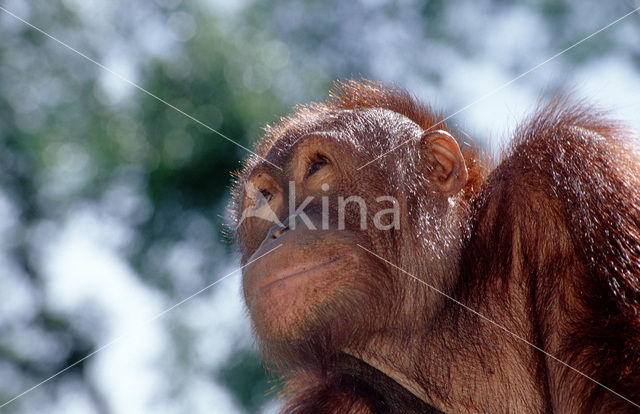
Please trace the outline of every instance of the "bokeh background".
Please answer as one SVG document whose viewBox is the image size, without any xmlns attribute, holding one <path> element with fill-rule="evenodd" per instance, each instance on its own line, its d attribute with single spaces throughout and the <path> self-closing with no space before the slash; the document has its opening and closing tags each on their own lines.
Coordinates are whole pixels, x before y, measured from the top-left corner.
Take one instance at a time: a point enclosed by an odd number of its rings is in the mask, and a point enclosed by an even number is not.
<svg viewBox="0 0 640 414">
<path fill-rule="evenodd" d="M 0 400 L 2 404 L 94 351 L 99 352 L 2 408 L 1 413 L 129 414 L 148 413 L 274 413 L 277 379 L 266 374 L 255 351 L 248 320 L 240 298 L 240 275 L 236 273 L 165 314 L 158 314 L 238 268 L 238 258 L 230 238 L 223 234 L 231 175 L 246 152 L 0 10 Z M 483 97 L 452 119 L 464 131 L 494 152 L 542 94 L 565 88 L 613 110 L 613 115 L 640 129 L 640 13 L 632 15 L 489 96 L 485 95 L 639 6 L 639 1 L 611 0 L 430 0 L 426 1 L 158 0 L 5 0 L 0 5 L 241 144 L 250 146 L 266 123 L 275 121 L 296 103 L 323 99 L 333 79 L 363 76 L 397 84 L 451 114 Z"/>
</svg>

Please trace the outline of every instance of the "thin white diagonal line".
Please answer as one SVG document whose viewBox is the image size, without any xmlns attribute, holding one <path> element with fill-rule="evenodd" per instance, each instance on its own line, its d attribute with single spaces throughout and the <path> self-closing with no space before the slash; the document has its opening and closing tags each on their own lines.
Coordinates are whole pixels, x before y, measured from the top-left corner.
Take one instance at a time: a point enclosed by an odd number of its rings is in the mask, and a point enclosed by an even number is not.
<svg viewBox="0 0 640 414">
<path fill-rule="evenodd" d="M 357 244 L 359 247 L 398 270 L 447 298 L 448 299 L 484 320 L 499 328 L 517 339 L 530 346 L 582 376 L 640 409 L 640 405 L 601 383 L 584 373 L 558 358 L 519 335 L 511 331 L 502 325 L 487 317 L 470 307 L 432 285 L 428 283 L 408 272 L 398 266 L 359 244 Z"/>
<path fill-rule="evenodd" d="M 99 352 L 109 347 L 115 343 L 130 335 L 136 331 L 136 329 L 132 329 L 129 331 L 122 334 L 110 341 L 78 360 L 54 374 L 9 400 L 0 405 L 0 409 L 8 405 L 44 384 L 77 365 L 90 358 Z M 157 319 L 212 287 L 245 267 L 277 249 L 283 245 L 281 243 L 270 250 L 217 280 L 177 303 L 148 319 L 135 328 L 138 329 L 151 323 Z"/>
<path fill-rule="evenodd" d="M 425 131 L 428 131 L 445 122 L 451 118 L 491 96 L 495 94 L 523 77 L 539 68 L 547 63 L 579 45 L 584 42 L 603 31 L 616 24 L 630 15 L 640 11 L 640 7 L 635 8 L 635 9 L 605 26 L 588 36 L 552 56 L 528 70 L 522 73 L 516 77 L 493 90 L 483 95 L 474 101 L 461 108 L 449 116 L 430 127 Z M 411 138 L 393 147 L 389 150 L 369 161 L 356 169 L 359 170 L 369 165 L 379 159 L 394 151 L 412 140 Z"/>
<path fill-rule="evenodd" d="M 74 48 L 68 44 L 39 28 L 8 10 L 0 6 L 0 10 L 11 16 L 70 50 L 101 68 L 102 69 L 142 92 L 148 95 L 176 111 L 205 128 L 218 135 L 228 141 L 241 148 L 271 165 L 281 171 L 281 168 L 260 156 L 253 151 L 199 120 L 144 88 L 111 69 L 107 67 L 90 57 Z"/>
</svg>

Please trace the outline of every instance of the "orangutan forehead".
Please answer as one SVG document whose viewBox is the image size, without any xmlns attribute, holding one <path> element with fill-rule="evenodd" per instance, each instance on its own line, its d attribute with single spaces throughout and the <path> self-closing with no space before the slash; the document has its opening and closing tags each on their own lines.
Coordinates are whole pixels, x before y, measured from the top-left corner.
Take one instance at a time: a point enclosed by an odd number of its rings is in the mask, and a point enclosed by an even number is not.
<svg viewBox="0 0 640 414">
<path fill-rule="evenodd" d="M 341 145 L 346 146 L 345 150 L 358 152 L 365 157 L 373 158 L 410 139 L 418 139 L 423 131 L 422 127 L 409 117 L 389 109 L 377 108 L 333 109 L 303 106 L 292 114 L 282 119 L 277 123 L 266 128 L 264 137 L 259 141 L 254 155 L 246 159 L 237 184 L 243 185 L 256 170 L 261 168 L 270 169 L 283 166 L 298 144 L 312 136 L 323 136 Z"/>
<path fill-rule="evenodd" d="M 287 155 L 297 145 L 312 135 L 319 135 L 345 144 L 360 147 L 366 147 L 369 141 L 375 140 L 374 146 L 382 145 L 381 141 L 387 141 L 392 144 L 401 136 L 405 139 L 407 135 L 419 136 L 422 130 L 418 124 L 406 116 L 388 109 L 378 108 L 364 108 L 360 109 L 332 111 L 321 116 L 313 117 L 303 116 L 296 122 L 287 121 L 283 128 L 274 128 L 274 134 L 264 138 L 271 144 L 262 155 L 271 161 L 270 157 Z"/>
</svg>

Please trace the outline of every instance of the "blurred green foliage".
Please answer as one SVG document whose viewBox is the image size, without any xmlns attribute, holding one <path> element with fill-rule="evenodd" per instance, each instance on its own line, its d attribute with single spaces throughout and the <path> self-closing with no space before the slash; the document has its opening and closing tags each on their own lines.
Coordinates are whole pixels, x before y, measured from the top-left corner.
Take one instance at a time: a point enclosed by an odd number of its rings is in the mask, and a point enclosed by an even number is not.
<svg viewBox="0 0 640 414">
<path fill-rule="evenodd" d="M 217 379 L 228 386 L 233 394 L 247 411 L 253 413 L 259 411 L 265 401 L 264 396 L 273 396 L 277 394 L 279 387 L 276 379 L 268 375 L 264 368 L 258 355 L 252 349 L 241 349 L 221 367 L 217 375 Z"/>
<path fill-rule="evenodd" d="M 34 239 L 34 230 L 48 222 L 47 235 L 59 231 L 66 214 L 79 205 L 91 204 L 130 225 L 134 235 L 120 248 L 144 282 L 178 300 L 186 293 L 163 259 L 177 243 L 188 241 L 207 257 L 198 270 L 204 286 L 217 276 L 220 258 L 209 254 L 223 240 L 221 230 L 224 220 L 222 213 L 232 171 L 238 169 L 244 150 L 145 93 L 126 85 L 113 95 L 110 86 L 121 81 L 34 30 L 5 15 L 0 15 L 4 31 L 0 54 L 0 187 L 17 213 L 18 220 L 13 223 L 5 251 L 36 296 L 44 296 L 42 260 L 35 254 L 43 240 Z M 273 92 L 270 81 L 289 63 L 286 47 L 251 29 L 223 33 L 217 18 L 201 8 L 186 4 L 178 9 L 151 4 L 132 10 L 103 31 L 114 37 L 93 45 L 85 37 L 94 23 L 72 8 L 41 1 L 23 5 L 29 21 L 100 61 L 108 60 L 108 50 L 135 32 L 138 18 L 156 19 L 159 26 L 175 15 L 197 27 L 197 35 L 187 42 L 171 40 L 173 51 L 147 55 L 127 64 L 140 66 L 135 80 L 147 90 L 243 146 L 251 147 L 263 124 L 273 121 L 289 107 Z M 99 344 L 74 329 L 73 323 L 64 316 L 55 314 L 41 302 L 29 324 L 38 336 L 49 337 L 60 347 L 49 362 L 16 352 L 22 321 L 0 318 L 0 361 L 13 365 L 21 377 L 14 386 L 0 387 L 0 401 L 5 401 L 20 391 L 89 354 Z M 266 375 L 254 351 L 242 351 L 219 376 L 234 392 L 241 405 L 252 413 L 265 402 Z M 83 375 L 84 362 L 65 375 Z M 190 347 L 188 342 L 176 334 L 177 346 Z M 21 412 L 19 401 L 6 409 Z M 125 196 L 132 191 L 135 199 L 128 204 Z"/>
</svg>

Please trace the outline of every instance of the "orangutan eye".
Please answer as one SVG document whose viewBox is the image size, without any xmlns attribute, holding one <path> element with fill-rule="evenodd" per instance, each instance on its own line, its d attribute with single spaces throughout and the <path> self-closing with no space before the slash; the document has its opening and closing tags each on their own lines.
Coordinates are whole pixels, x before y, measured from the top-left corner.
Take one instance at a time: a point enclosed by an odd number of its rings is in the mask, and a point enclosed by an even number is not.
<svg viewBox="0 0 640 414">
<path fill-rule="evenodd" d="M 321 169 L 326 165 L 329 163 L 328 159 L 320 154 L 317 154 L 312 157 L 307 171 L 306 178 L 310 177 L 312 175 Z"/>
<path fill-rule="evenodd" d="M 273 194 L 267 190 L 263 190 L 265 189 L 261 190 L 260 191 L 261 195 L 263 196 L 266 201 L 266 202 L 270 202 L 272 200 L 273 196 Z"/>
</svg>

